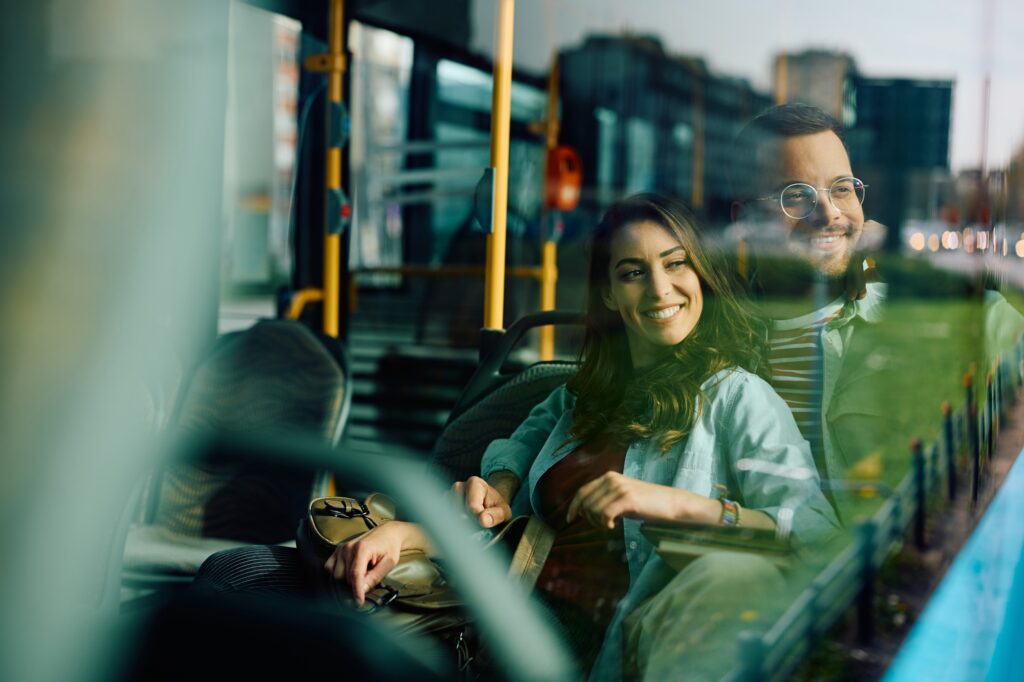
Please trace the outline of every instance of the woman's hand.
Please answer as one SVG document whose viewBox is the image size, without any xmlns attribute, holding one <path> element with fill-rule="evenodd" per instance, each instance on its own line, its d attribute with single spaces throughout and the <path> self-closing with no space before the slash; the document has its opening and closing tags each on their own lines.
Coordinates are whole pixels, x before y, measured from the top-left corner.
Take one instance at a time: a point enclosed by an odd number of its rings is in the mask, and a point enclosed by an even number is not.
<svg viewBox="0 0 1024 682">
<path fill-rule="evenodd" d="M 389 521 L 371 530 L 356 540 L 338 546 L 323 567 L 337 580 L 344 580 L 351 586 L 353 597 L 360 606 L 364 603 L 366 593 L 378 585 L 397 563 L 403 549 L 413 547 L 424 549 L 426 545 L 425 539 L 421 531 L 413 524 L 397 521 Z"/>
<path fill-rule="evenodd" d="M 476 475 L 463 482 L 457 482 L 453 484 L 452 490 L 458 500 L 462 501 L 470 512 L 476 516 L 481 527 L 490 528 L 511 519 L 511 509 L 507 499 L 499 489 Z"/>
<path fill-rule="evenodd" d="M 611 470 L 580 488 L 568 508 L 567 519 L 570 523 L 581 516 L 595 527 L 613 528 L 620 517 L 627 516 L 649 520 L 682 521 L 713 524 L 718 522 L 721 512 L 721 506 L 718 502 L 683 489 L 650 483 L 627 477 Z"/>
</svg>

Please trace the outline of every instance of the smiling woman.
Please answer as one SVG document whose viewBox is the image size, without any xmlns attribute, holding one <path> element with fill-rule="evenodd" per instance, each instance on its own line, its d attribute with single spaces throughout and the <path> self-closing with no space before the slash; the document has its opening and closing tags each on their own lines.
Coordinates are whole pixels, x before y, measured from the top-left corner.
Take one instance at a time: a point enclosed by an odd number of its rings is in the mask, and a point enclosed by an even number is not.
<svg viewBox="0 0 1024 682">
<path fill-rule="evenodd" d="M 581 397 L 573 433 L 583 441 L 607 431 L 617 434 L 623 445 L 631 438 L 658 438 L 662 448 L 669 449 L 683 437 L 698 405 L 702 384 L 713 375 L 729 367 L 739 367 L 765 379 L 768 372 L 764 332 L 740 303 L 726 267 L 719 265 L 699 231 L 698 223 L 683 204 L 654 194 L 634 196 L 612 206 L 592 236 L 588 282 L 587 329 L 579 374 L 568 384 L 571 391 Z"/>
<path fill-rule="evenodd" d="M 766 372 L 764 336 L 739 301 L 729 280 L 713 262 L 686 207 L 657 195 L 637 195 L 613 205 L 592 235 L 586 328 L 579 373 L 537 406 L 509 438 L 492 441 L 482 459 L 481 474 L 453 487 L 482 527 L 490 528 L 507 520 L 514 514 L 538 514 L 556 533 L 553 546 L 537 582 L 537 592 L 564 629 L 580 664 L 600 678 L 671 678 L 682 669 L 698 678 L 719 678 L 733 662 L 737 628 L 756 630 L 760 624 L 742 616 L 752 609 L 767 616 L 775 612 L 787 580 L 765 557 L 730 550 L 694 559 L 678 574 L 668 567 L 639 529 L 643 521 L 739 526 L 771 532 L 784 523 L 802 543 L 817 540 L 834 528 L 835 518 L 814 474 L 799 480 L 737 466 L 743 458 L 813 473 L 809 448 L 786 405 L 760 375 Z M 357 600 L 384 575 L 406 549 L 432 550 L 426 536 L 414 525 L 393 520 L 336 552 L 327 565 L 338 579 L 348 580 Z"/>
</svg>

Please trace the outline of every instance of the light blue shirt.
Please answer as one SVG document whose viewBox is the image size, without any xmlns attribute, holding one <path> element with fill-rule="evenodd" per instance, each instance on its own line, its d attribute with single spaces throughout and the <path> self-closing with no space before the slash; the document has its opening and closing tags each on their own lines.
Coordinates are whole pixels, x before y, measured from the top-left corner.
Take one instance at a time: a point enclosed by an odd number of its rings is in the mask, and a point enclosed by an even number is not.
<svg viewBox="0 0 1024 682">
<path fill-rule="evenodd" d="M 702 386 L 706 400 L 688 437 L 663 454 L 655 441 L 635 441 L 626 450 L 623 473 L 628 477 L 688 490 L 712 498 L 715 483 L 723 483 L 744 508 L 760 510 L 777 521 L 783 507 L 793 510 L 792 532 L 804 544 L 825 536 L 838 526 L 833 510 L 822 493 L 808 443 L 804 440 L 787 405 L 763 379 L 742 369 L 732 367 L 713 376 Z M 483 478 L 499 470 L 508 470 L 525 482 L 512 502 L 513 514 L 538 513 L 537 484 L 546 471 L 581 444 L 570 436 L 575 398 L 563 384 L 538 405 L 509 438 L 493 441 L 483 455 L 481 466 Z M 652 583 L 652 576 L 666 574 L 653 565 L 662 561 L 640 531 L 640 519 L 624 518 L 623 527 L 631 587 L 618 605 L 592 676 L 616 678 L 621 667 L 621 624 L 623 617 L 648 596 L 655 594 L 664 585 Z M 803 478 L 767 474 L 736 467 L 741 459 L 757 460 Z"/>
</svg>

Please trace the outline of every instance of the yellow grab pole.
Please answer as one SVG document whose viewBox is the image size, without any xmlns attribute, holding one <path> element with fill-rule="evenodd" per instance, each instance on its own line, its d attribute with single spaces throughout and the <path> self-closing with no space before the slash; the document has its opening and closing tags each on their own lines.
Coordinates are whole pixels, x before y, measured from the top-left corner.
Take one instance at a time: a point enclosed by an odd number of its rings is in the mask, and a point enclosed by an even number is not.
<svg viewBox="0 0 1024 682">
<path fill-rule="evenodd" d="M 749 261 L 747 245 L 746 239 L 742 237 L 737 241 L 736 264 L 737 274 L 746 282 L 749 278 Z"/>
<path fill-rule="evenodd" d="M 695 79 L 693 116 L 694 130 L 693 159 L 692 173 L 693 181 L 691 195 L 691 207 L 695 209 L 702 209 L 704 201 L 704 156 L 705 134 L 705 112 L 704 75 L 702 74 Z"/>
<path fill-rule="evenodd" d="M 316 288 L 305 288 L 295 292 L 285 316 L 287 320 L 298 320 L 301 315 L 304 308 L 309 303 L 323 300 L 323 290 Z"/>
<path fill-rule="evenodd" d="M 542 246 L 541 268 L 540 305 L 541 311 L 554 310 L 556 305 L 557 261 L 557 244 L 554 237 L 552 225 Z M 546 128 L 545 144 L 547 150 L 554 149 L 558 143 L 560 123 L 558 107 L 559 79 L 560 75 L 557 52 L 552 60 L 548 80 Z M 552 360 L 554 356 L 554 327 L 550 325 L 539 328 L 539 360 L 544 361 Z M 545 221 L 550 220 L 550 213 L 546 212 Z"/>
<path fill-rule="evenodd" d="M 508 168 L 510 121 L 510 102 L 515 0 L 499 0 L 497 32 L 493 76 L 491 135 L 491 165 L 494 169 L 493 215 L 492 230 L 487 236 L 485 284 L 484 327 L 491 329 L 503 329 L 503 308 L 506 248 L 506 229 L 508 186 Z"/>
<path fill-rule="evenodd" d="M 323 288 L 324 294 L 323 331 L 328 336 L 337 337 L 339 332 L 341 249 L 341 235 L 326 229 L 331 220 L 329 216 L 325 224 Z M 343 78 L 345 70 L 344 55 L 344 0 L 331 0 L 329 19 L 329 35 L 327 76 L 328 80 L 328 125 L 336 125 L 330 114 L 331 108 L 343 102 Z M 341 146 L 332 146 L 327 148 L 326 163 L 326 187 L 328 194 L 341 188 L 342 179 Z"/>
<path fill-rule="evenodd" d="M 836 75 L 836 86 L 834 96 L 835 102 L 833 114 L 837 120 L 843 121 L 843 97 L 846 69 L 846 67 L 842 60 L 837 60 L 836 65 L 837 74 Z"/>
<path fill-rule="evenodd" d="M 548 240 L 543 243 L 541 265 L 541 311 L 555 310 L 556 287 L 558 275 L 557 264 L 557 246 L 555 241 Z M 553 360 L 554 354 L 554 327 L 549 325 L 540 328 L 540 336 L 539 359 L 543 361 Z"/>
<path fill-rule="evenodd" d="M 551 149 L 557 146 L 560 129 L 560 122 L 558 105 L 559 97 L 559 83 L 560 73 L 557 52 L 552 60 L 547 86 L 547 109 L 545 139 L 547 148 Z"/>
<path fill-rule="evenodd" d="M 775 71 L 775 104 L 779 105 L 787 103 L 788 97 L 788 59 L 785 54 L 781 54 L 776 58 Z"/>
</svg>

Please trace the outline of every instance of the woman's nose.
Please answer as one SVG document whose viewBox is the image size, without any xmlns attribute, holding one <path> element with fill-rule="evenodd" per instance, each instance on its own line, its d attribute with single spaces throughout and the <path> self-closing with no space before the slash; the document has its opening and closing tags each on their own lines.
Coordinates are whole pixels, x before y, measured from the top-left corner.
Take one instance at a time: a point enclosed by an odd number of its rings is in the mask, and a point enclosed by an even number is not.
<svg viewBox="0 0 1024 682">
<path fill-rule="evenodd" d="M 666 272 L 655 270 L 650 273 L 648 284 L 648 293 L 655 298 L 661 298 L 667 295 L 671 289 L 671 279 Z"/>
</svg>

